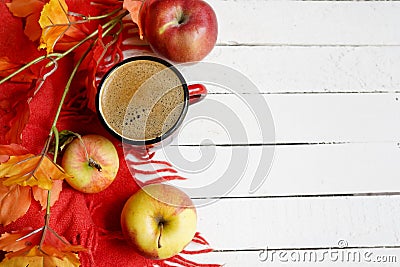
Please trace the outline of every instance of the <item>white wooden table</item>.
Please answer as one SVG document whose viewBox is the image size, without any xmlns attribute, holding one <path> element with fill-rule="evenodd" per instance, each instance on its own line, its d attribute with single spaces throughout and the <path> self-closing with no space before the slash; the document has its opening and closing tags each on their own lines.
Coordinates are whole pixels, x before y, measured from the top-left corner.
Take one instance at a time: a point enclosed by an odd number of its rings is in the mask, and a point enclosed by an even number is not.
<svg viewBox="0 0 400 267">
<path fill-rule="evenodd" d="M 172 162 L 188 180 L 173 182 L 184 189 L 215 182 L 224 173 L 235 153 L 247 153 L 250 159 L 242 177 L 232 190 L 223 195 L 197 197 L 195 201 L 205 201 L 212 197 L 217 201 L 198 207 L 199 222 L 198 229 L 208 240 L 216 252 L 194 257 L 197 261 L 224 263 L 229 266 L 397 266 L 400 261 L 400 37 L 400 2 L 372 1 L 280 1 L 254 0 L 209 0 L 219 18 L 219 35 L 217 46 L 205 60 L 236 69 L 255 83 L 259 91 L 251 97 L 264 98 L 272 114 L 275 133 L 273 143 L 263 143 L 258 134 L 257 125 L 238 94 L 224 90 L 217 86 L 209 86 L 210 92 L 206 99 L 228 106 L 239 117 L 248 134 L 245 140 L 229 140 L 231 134 L 224 129 L 226 122 L 213 121 L 207 101 L 191 107 L 189 113 L 207 114 L 207 118 L 198 117 L 185 123 L 178 138 L 172 144 L 183 158 L 193 161 L 210 163 L 200 172 L 192 173 L 170 158 Z M 249 187 L 257 167 L 264 164 L 267 169 L 270 163 L 260 162 L 260 152 L 266 145 L 275 149 L 274 159 L 266 180 L 255 193 L 249 193 Z M 157 153 L 158 158 L 165 158 L 165 154 Z"/>
</svg>

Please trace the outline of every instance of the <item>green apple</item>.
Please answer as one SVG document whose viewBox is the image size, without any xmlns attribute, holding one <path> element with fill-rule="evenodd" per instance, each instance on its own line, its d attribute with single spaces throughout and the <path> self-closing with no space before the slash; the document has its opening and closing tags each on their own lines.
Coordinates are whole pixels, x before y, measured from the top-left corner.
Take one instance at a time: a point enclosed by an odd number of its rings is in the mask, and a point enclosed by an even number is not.
<svg viewBox="0 0 400 267">
<path fill-rule="evenodd" d="M 169 258 L 181 252 L 191 241 L 196 233 L 197 221 L 197 213 L 192 201 L 189 196 L 179 189 L 170 185 L 160 184 L 153 184 L 145 186 L 129 198 L 124 207 L 121 216 L 121 225 L 123 233 L 129 243 L 133 245 L 140 254 L 148 258 L 155 259 L 164 259 Z"/>
<path fill-rule="evenodd" d="M 74 188 L 79 191 L 86 193 L 96 193 L 101 191 L 108 187 L 115 179 L 119 166 L 119 159 L 117 151 L 111 141 L 104 137 L 99 135 L 86 135 L 79 138 L 75 138 L 67 147 L 63 155 L 61 165 L 68 174 L 72 176 L 65 180 Z"/>
</svg>

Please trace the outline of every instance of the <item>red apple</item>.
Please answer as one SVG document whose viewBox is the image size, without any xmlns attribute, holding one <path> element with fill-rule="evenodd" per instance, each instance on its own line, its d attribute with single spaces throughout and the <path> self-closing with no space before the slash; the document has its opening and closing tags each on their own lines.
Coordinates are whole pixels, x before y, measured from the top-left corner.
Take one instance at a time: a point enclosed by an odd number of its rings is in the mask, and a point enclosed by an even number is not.
<svg viewBox="0 0 400 267">
<path fill-rule="evenodd" d="M 218 27 L 216 15 L 211 6 L 204 1 L 200 0 L 146 0 L 141 8 L 139 16 L 139 23 L 143 31 L 143 34 L 154 51 L 170 60 L 177 62 L 192 62 L 202 60 L 212 49 L 216 43 L 218 31 Z"/>
<path fill-rule="evenodd" d="M 104 137 L 99 135 L 86 135 L 79 138 L 75 138 L 67 147 L 63 155 L 61 165 L 64 169 L 71 177 L 65 180 L 74 188 L 79 191 L 86 193 L 97 193 L 107 188 L 112 183 L 116 176 L 119 166 L 119 160 L 117 151 L 111 141 Z"/>
<path fill-rule="evenodd" d="M 151 259 L 165 259 L 173 256 L 182 251 L 187 244 L 191 242 L 196 232 L 197 219 L 196 210 L 190 198 L 182 191 L 172 186 L 163 184 L 154 184 L 145 186 L 129 198 L 124 207 L 121 216 L 121 225 L 124 236 L 128 239 L 129 243 L 133 245 L 140 254 Z"/>
</svg>

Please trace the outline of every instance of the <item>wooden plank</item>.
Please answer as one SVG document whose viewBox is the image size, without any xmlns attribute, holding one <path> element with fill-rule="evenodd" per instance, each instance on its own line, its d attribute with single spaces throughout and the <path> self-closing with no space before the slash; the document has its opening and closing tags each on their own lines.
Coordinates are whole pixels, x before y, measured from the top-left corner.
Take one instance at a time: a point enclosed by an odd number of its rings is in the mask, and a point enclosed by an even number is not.
<svg viewBox="0 0 400 267">
<path fill-rule="evenodd" d="M 215 95 L 211 94 L 202 102 L 190 107 L 185 121 L 180 130 L 179 135 L 174 142 L 180 145 L 198 145 L 202 143 L 227 144 L 287 143 L 342 142 L 398 142 L 400 138 L 400 103 L 398 94 L 302 94 L 280 95 Z M 272 114 L 271 118 L 268 114 Z"/>
<path fill-rule="evenodd" d="M 222 250 L 260 249 L 271 248 L 303 248 L 336 247 L 340 240 L 344 240 L 348 247 L 379 246 L 397 246 L 399 242 L 399 231 L 398 222 L 400 218 L 400 196 L 387 197 L 339 197 L 335 198 L 329 197 L 273 199 L 237 199 L 221 200 L 210 205 L 197 208 L 198 216 L 198 229 L 209 241 L 215 249 Z"/>
<path fill-rule="evenodd" d="M 316 195 L 392 192 L 400 192 L 400 186 L 398 182 L 400 170 L 400 149 L 397 143 L 377 143 L 372 144 L 316 145 L 276 146 L 274 156 L 268 148 L 264 151 L 265 147 L 198 147 L 194 146 L 184 147 L 166 147 L 156 153 L 155 159 L 166 160 L 172 164 L 180 176 L 188 178 L 184 181 L 175 181 L 171 183 L 186 190 L 194 198 L 243 197 L 270 197 L 283 196 Z M 250 193 L 251 184 L 260 181 L 264 182 L 255 192 Z M 141 181 L 156 177 L 150 176 L 135 175 Z M 267 155 L 266 160 L 261 157 L 263 152 Z M 274 160 L 271 165 L 272 155 Z"/>
<path fill-rule="evenodd" d="M 300 267 L 317 266 L 332 267 L 341 266 L 352 267 L 376 264 L 375 266 L 396 266 L 400 260 L 400 249 L 382 248 L 375 249 L 367 248 L 358 248 L 354 249 L 335 249 L 329 250 L 325 249 L 311 250 L 276 250 L 270 249 L 265 252 L 261 250 L 253 251 L 239 251 L 217 252 L 194 256 L 190 257 L 197 262 L 218 263 L 231 267 L 248 266 L 256 267 L 271 266 L 296 266 Z M 268 258 L 265 256 L 268 251 Z"/>
<path fill-rule="evenodd" d="M 225 1 L 215 0 L 208 1 L 215 10 L 219 24 L 219 30 L 218 43 L 231 45 L 240 44 L 269 44 L 278 45 L 282 44 L 301 45 L 400 45 L 400 34 L 398 30 L 400 26 L 400 3 L 395 1 L 315 1 L 275 1 L 257 0 L 239 1 L 231 0 Z"/>
<path fill-rule="evenodd" d="M 253 82 L 260 92 L 268 94 L 282 93 L 343 92 L 361 93 L 370 92 L 400 92 L 400 47 L 306 47 L 280 46 L 276 47 L 264 46 L 253 47 L 243 46 L 217 46 L 203 62 L 221 64 L 238 71 Z M 216 93 L 221 93 L 226 91 L 220 88 L 214 88 Z M 194 70 L 199 66 L 193 65 Z M 210 73 L 206 73 L 206 80 Z"/>
</svg>

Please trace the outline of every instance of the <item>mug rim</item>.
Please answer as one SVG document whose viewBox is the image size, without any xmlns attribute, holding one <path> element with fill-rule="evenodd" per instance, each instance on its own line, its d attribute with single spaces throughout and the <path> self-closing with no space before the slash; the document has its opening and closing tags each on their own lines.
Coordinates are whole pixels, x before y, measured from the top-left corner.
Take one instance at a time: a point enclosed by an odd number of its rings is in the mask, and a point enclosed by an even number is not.
<svg viewBox="0 0 400 267">
<path fill-rule="evenodd" d="M 189 92 L 187 83 L 180 71 L 171 63 L 161 58 L 153 56 L 147 55 L 140 55 L 127 58 L 117 63 L 106 72 L 103 76 L 97 88 L 98 88 L 96 96 L 96 109 L 101 122 L 106 129 L 115 137 L 119 139 L 124 143 L 132 145 L 141 146 L 145 146 L 154 145 L 159 143 L 173 134 L 181 125 L 186 115 L 188 109 L 189 103 Z M 159 63 L 163 65 L 173 71 L 180 81 L 184 92 L 184 100 L 183 107 L 178 119 L 171 128 L 161 135 L 156 137 L 152 139 L 136 140 L 127 138 L 115 131 L 108 123 L 104 117 L 101 108 L 100 97 L 101 99 L 101 93 L 103 90 L 103 85 L 107 78 L 111 76 L 116 69 L 123 65 L 138 60 L 145 60 Z"/>
</svg>

